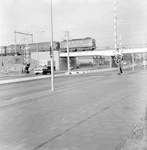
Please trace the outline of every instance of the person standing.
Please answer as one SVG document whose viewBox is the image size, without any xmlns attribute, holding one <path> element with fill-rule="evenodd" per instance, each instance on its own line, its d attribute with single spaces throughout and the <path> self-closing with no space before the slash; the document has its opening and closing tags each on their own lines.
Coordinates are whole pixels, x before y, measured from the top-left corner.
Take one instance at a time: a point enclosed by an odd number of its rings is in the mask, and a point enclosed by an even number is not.
<svg viewBox="0 0 147 150">
<path fill-rule="evenodd" d="M 123 56 L 119 54 L 118 54 L 115 56 L 115 63 L 117 64 L 118 68 L 118 75 L 122 75 L 120 74 L 124 72 L 122 70 Z"/>
<path fill-rule="evenodd" d="M 25 70 L 27 74 L 29 73 L 30 63 L 28 61 L 26 64 Z"/>
<path fill-rule="evenodd" d="M 2 74 L 4 69 L 4 64 L 2 60 L 1 64 Z"/>
<path fill-rule="evenodd" d="M 2 60 L 1 65 L 3 69 L 4 64 Z"/>
</svg>

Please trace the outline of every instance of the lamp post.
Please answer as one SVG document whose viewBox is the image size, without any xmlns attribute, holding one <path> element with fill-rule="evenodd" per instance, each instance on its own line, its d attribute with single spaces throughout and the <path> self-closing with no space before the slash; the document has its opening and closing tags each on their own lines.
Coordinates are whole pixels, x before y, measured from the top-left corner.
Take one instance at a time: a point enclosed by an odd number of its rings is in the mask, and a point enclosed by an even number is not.
<svg viewBox="0 0 147 150">
<path fill-rule="evenodd" d="M 38 52 L 39 54 L 39 50 L 38 41 L 36 44 L 37 56 L 37 68 L 39 65 L 39 57 Z"/>
<path fill-rule="evenodd" d="M 131 23 L 131 33 L 132 31 L 131 36 L 132 38 L 131 39 L 132 53 L 132 69 L 134 72 L 134 31 L 133 27 L 132 22 L 128 22 Z M 124 21 L 121 23 L 126 23 L 128 21 Z"/>
<path fill-rule="evenodd" d="M 16 47 L 17 49 L 16 44 L 16 31 L 14 31 L 15 39 L 15 57 L 16 55 Z"/>
<path fill-rule="evenodd" d="M 122 45 L 122 37 L 120 35 L 120 45 L 119 43 L 120 49 L 120 54 L 123 55 L 122 52 L 123 52 Z"/>
<path fill-rule="evenodd" d="M 115 43 L 114 45 L 115 49 L 115 54 L 117 51 L 117 20 L 118 16 L 117 18 L 116 7 L 116 0 L 114 0 L 114 29 Z"/>
<path fill-rule="evenodd" d="M 52 10 L 52 0 L 50 0 L 50 23 L 51 29 L 50 27 L 51 33 L 51 46 L 50 44 L 51 48 L 51 52 L 50 50 L 51 54 L 50 52 L 51 66 L 51 90 L 54 91 L 54 65 L 53 61 L 54 63 L 53 57 L 54 59 L 53 50 L 53 23 Z"/>
<path fill-rule="evenodd" d="M 37 58 L 37 65 L 38 67 L 39 59 L 39 46 L 38 42 L 36 42 L 36 46 Z M 46 31 L 40 31 L 37 33 L 44 33 Z"/>
<path fill-rule="evenodd" d="M 67 70 L 68 70 L 67 74 L 70 74 L 70 66 L 69 53 L 69 33 L 70 32 L 66 31 L 67 43 Z"/>
<path fill-rule="evenodd" d="M 143 63 L 144 67 L 144 71 L 146 67 L 145 66 L 145 52 L 143 52 L 143 59 L 144 65 Z M 143 49 L 144 47 L 144 35 L 143 37 Z"/>
<path fill-rule="evenodd" d="M 132 23 L 131 22 L 132 35 L 132 69 L 134 72 L 134 36 L 133 38 L 134 34 L 134 31 Z"/>
</svg>

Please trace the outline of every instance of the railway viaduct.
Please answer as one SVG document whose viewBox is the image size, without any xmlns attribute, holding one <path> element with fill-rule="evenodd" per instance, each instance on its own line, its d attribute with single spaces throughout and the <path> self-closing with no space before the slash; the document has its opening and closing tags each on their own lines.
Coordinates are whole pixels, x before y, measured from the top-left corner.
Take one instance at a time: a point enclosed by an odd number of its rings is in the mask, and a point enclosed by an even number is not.
<svg viewBox="0 0 147 150">
<path fill-rule="evenodd" d="M 73 52 L 69 52 L 70 64 L 71 67 L 76 68 L 77 68 L 77 57 L 92 56 L 103 56 L 107 57 L 110 63 L 110 67 L 116 67 L 113 57 L 115 54 L 114 48 L 110 50 L 101 50 L 87 51 Z M 61 53 L 58 51 L 54 51 L 54 58 L 56 70 L 67 70 L 67 60 L 68 54 L 66 53 Z M 31 58 L 37 61 L 43 60 L 47 60 L 50 61 L 50 52 L 35 52 L 31 53 Z M 122 54 L 143 54 L 147 52 L 147 48 L 135 48 L 133 49 L 124 49 L 122 50 Z"/>
</svg>

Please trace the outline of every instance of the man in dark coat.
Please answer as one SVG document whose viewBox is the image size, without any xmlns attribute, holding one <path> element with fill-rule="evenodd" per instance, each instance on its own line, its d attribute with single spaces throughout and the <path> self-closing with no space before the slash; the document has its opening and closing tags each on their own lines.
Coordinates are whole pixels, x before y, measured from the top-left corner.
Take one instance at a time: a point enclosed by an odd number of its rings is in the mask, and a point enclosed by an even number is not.
<svg viewBox="0 0 147 150">
<path fill-rule="evenodd" d="M 122 65 L 123 60 L 123 56 L 119 54 L 118 53 L 115 57 L 115 63 L 116 63 L 118 67 L 118 72 L 119 70 L 118 74 L 121 75 L 122 72 L 123 74 L 122 67 L 123 63 Z"/>
<path fill-rule="evenodd" d="M 27 61 L 25 68 L 26 73 L 28 74 L 29 72 L 30 63 L 28 62 Z"/>
</svg>

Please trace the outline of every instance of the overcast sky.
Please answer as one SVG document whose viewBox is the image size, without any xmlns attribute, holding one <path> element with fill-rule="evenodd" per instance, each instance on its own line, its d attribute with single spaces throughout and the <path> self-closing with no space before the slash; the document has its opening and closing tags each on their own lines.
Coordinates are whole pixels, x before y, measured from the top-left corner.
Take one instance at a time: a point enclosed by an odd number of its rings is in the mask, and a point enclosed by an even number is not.
<svg viewBox="0 0 147 150">
<path fill-rule="evenodd" d="M 69 38 L 78 38 L 91 37 L 95 38 L 98 46 L 105 46 L 114 45 L 114 0 L 52 0 L 53 14 L 53 23 L 54 37 L 53 37 L 55 41 L 61 41 L 65 39 L 65 30 L 69 31 Z M 14 36 L 14 31 L 22 32 L 26 33 L 26 25 L 27 27 L 27 32 L 33 34 L 33 38 L 34 42 L 46 42 L 51 40 L 50 31 L 50 0 L 0 0 L 0 46 L 14 44 L 15 39 Z M 145 36 L 147 33 L 147 0 L 117 0 L 117 7 L 118 25 L 117 23 L 118 31 L 118 37 L 122 36 L 122 44 L 129 44 L 131 41 L 132 30 L 134 35 L 134 42 L 138 43 L 142 43 L 143 41 L 147 41 L 147 36 Z M 17 43 L 25 43 L 24 36 L 17 34 Z M 27 42 L 31 42 L 31 38 L 29 38 Z"/>
</svg>

